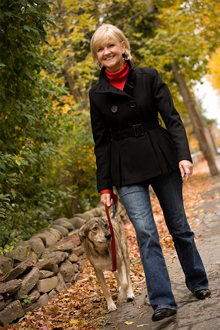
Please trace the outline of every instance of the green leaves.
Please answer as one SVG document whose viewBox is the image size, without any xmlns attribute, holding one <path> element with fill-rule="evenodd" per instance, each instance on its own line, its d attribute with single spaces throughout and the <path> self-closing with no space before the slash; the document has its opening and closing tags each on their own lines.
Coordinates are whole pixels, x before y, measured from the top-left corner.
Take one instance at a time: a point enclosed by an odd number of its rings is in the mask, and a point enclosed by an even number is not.
<svg viewBox="0 0 220 330">
<path fill-rule="evenodd" d="M 89 112 L 81 110 L 81 104 L 73 105 L 66 105 L 66 109 L 68 106 L 68 111 L 60 112 L 57 118 L 60 135 L 58 147 L 60 157 L 54 162 L 50 166 L 48 174 L 48 185 L 50 181 L 53 185 L 55 190 L 59 190 L 60 204 L 55 210 L 56 217 L 60 214 L 65 214 L 65 216 L 70 217 L 75 213 L 86 208 L 97 205 L 98 201 L 98 194 L 96 191 L 96 171 L 94 154 L 93 149 L 93 140 L 91 130 Z"/>
<path fill-rule="evenodd" d="M 25 306 L 23 305 L 31 303 L 32 299 L 33 298 L 27 295 L 24 295 L 20 298 L 23 300 L 22 305 Z"/>
<path fill-rule="evenodd" d="M 50 208 L 53 202 L 59 198 L 58 193 L 45 186 L 44 180 L 46 173 L 45 164 L 49 163 L 50 157 L 56 158 L 55 146 L 58 133 L 54 125 L 54 115 L 52 105 L 52 100 L 58 99 L 62 92 L 62 88 L 57 88 L 51 79 L 41 76 L 42 67 L 53 73 L 55 69 L 53 64 L 54 56 L 48 51 L 44 52 L 41 45 L 45 44 L 45 25 L 50 23 L 48 0 L 34 0 L 23 1 L 7 0 L 0 3 L 0 13 L 2 17 L 0 28 L 2 32 L 0 41 L 1 55 L 0 61 L 1 65 L 0 75 L 1 83 L 0 91 L 1 105 L 0 125 L 1 129 L 0 136 L 0 192 L 1 196 L 0 205 L 0 248 L 2 252 L 7 251 L 13 246 L 14 240 L 24 239 L 39 228 L 47 225 L 47 221 L 41 218 L 46 209 Z M 36 219 L 31 219 L 30 215 Z"/>
<path fill-rule="evenodd" d="M 5 12 L 4 15 L 9 17 L 12 16 L 12 12 Z"/>
<path fill-rule="evenodd" d="M 26 25 L 23 26 L 23 27 L 26 31 L 30 32 L 31 28 Z"/>
</svg>

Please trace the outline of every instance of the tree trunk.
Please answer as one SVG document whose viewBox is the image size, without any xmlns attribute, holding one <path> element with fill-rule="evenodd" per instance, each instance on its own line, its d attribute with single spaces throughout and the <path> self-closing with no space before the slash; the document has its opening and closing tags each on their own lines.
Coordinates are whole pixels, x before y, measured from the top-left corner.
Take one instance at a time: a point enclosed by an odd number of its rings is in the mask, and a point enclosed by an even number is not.
<svg viewBox="0 0 220 330">
<path fill-rule="evenodd" d="M 211 143 L 212 143 L 213 148 L 215 155 L 218 155 L 218 153 L 215 141 L 212 134 L 211 129 L 210 131 L 208 124 L 206 127 L 208 135 L 209 135 Z"/>
<path fill-rule="evenodd" d="M 62 33 L 64 33 L 65 38 L 66 42 L 64 43 L 63 41 L 61 48 L 61 53 L 65 51 L 67 47 L 71 50 L 71 54 L 70 58 L 68 58 L 64 56 L 64 67 L 65 77 L 70 89 L 70 94 L 72 94 L 75 99 L 76 103 L 78 103 L 83 100 L 83 104 L 86 110 L 88 110 L 88 98 L 87 94 L 83 85 L 81 84 L 80 79 L 79 71 L 76 69 L 74 73 L 70 73 L 71 65 L 72 64 L 76 67 L 77 67 L 77 63 L 75 58 L 74 55 L 74 51 L 71 45 L 71 43 L 69 39 L 69 35 L 66 20 L 65 13 L 63 5 L 63 0 L 58 0 L 57 3 L 58 5 L 60 18 L 62 22 L 63 26 L 63 31 L 59 30 L 61 40 L 62 38 Z M 79 86 L 77 88 L 76 86 L 76 82 L 77 82 Z"/>
<path fill-rule="evenodd" d="M 196 110 L 195 105 L 188 88 L 185 81 L 183 74 L 182 74 L 178 64 L 177 60 L 174 60 L 172 64 L 172 68 L 174 73 L 174 75 L 178 83 L 179 89 L 184 101 L 187 110 L 190 118 L 192 122 L 193 127 L 198 139 L 203 153 L 206 160 L 207 160 L 211 175 L 213 176 L 219 174 L 218 168 L 217 168 L 214 157 L 211 151 L 205 135 L 202 123 L 200 118 Z"/>
</svg>

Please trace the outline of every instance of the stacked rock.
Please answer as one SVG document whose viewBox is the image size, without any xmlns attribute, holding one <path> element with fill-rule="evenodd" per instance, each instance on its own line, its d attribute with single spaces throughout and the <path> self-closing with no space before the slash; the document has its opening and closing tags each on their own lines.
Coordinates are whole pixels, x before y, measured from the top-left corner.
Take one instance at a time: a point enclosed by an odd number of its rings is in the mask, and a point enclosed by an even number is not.
<svg viewBox="0 0 220 330">
<path fill-rule="evenodd" d="M 85 255 L 80 241 L 78 237 L 78 232 L 82 225 L 86 223 L 91 217 L 102 216 L 105 214 L 104 208 L 100 206 L 94 209 L 81 214 L 75 214 L 72 219 L 61 218 L 54 221 L 49 228 L 45 228 L 41 232 L 34 235 L 27 241 L 19 242 L 12 251 L 5 256 L 0 256 L 0 326 L 5 323 L 11 323 L 22 317 L 27 312 L 36 310 L 43 306 L 47 305 L 50 300 L 58 297 L 59 292 L 66 289 L 78 280 L 79 276 L 86 261 Z"/>
</svg>

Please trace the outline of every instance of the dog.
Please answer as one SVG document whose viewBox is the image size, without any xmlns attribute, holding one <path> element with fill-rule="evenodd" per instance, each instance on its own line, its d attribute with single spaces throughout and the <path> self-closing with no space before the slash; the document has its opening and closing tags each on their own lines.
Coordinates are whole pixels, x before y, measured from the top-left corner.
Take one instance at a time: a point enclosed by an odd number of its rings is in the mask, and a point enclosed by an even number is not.
<svg viewBox="0 0 220 330">
<path fill-rule="evenodd" d="M 83 244 L 86 256 L 94 268 L 97 279 L 100 285 L 107 303 L 109 312 L 118 309 L 113 301 L 110 293 L 108 290 L 103 273 L 103 270 L 112 270 L 112 255 L 111 244 L 112 236 L 110 232 L 108 221 L 107 217 L 94 217 L 81 227 L 79 234 L 80 239 Z M 132 287 L 130 276 L 130 264 L 128 252 L 127 240 L 121 219 L 119 217 L 118 212 L 113 211 L 113 215 L 111 216 L 111 220 L 114 232 L 116 249 L 117 265 L 117 269 L 114 273 L 117 283 L 119 291 L 118 300 L 120 306 L 125 299 L 132 302 L 135 298 Z"/>
</svg>

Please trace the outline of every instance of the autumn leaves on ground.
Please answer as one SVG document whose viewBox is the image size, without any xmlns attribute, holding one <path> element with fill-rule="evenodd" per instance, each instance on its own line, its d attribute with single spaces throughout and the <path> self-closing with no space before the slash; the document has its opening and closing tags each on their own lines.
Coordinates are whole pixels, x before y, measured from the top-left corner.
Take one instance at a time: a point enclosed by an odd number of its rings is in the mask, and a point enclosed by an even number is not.
<svg viewBox="0 0 220 330">
<path fill-rule="evenodd" d="M 16 324 L 9 329 L 24 330 L 28 329 L 33 330 L 37 329 L 48 330 L 95 329 L 100 329 L 105 323 L 105 316 L 108 313 L 106 303 L 96 279 L 93 268 L 87 261 L 79 280 L 70 288 L 62 292 L 58 299 L 53 300 L 46 306 L 30 314 L 27 314 Z M 191 225 L 194 226 L 194 221 L 197 216 L 193 209 L 203 200 L 203 195 L 209 188 L 213 184 L 209 176 L 197 170 L 196 172 L 187 183 L 184 183 L 183 194 L 184 192 L 184 202 L 188 219 Z M 134 229 L 130 222 L 126 222 L 125 226 L 128 242 L 131 265 L 131 277 L 135 296 L 145 288 L 145 282 L 143 269 L 141 263 L 136 239 Z M 152 204 L 160 238 L 161 245 L 165 256 L 174 248 L 172 240 L 167 230 L 163 217 L 162 212 L 156 197 L 152 195 Z M 116 282 L 111 272 L 106 271 L 105 276 L 109 289 L 115 301 L 117 301 L 117 291 Z M 9 326 L 5 325 L 2 329 L 6 330 Z"/>
</svg>

